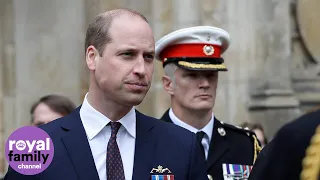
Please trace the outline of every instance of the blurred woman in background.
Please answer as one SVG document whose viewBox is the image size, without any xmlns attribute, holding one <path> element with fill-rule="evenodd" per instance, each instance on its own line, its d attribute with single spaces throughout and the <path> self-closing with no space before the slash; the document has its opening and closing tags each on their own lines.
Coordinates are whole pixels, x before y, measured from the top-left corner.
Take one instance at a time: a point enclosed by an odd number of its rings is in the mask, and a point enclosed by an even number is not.
<svg viewBox="0 0 320 180">
<path fill-rule="evenodd" d="M 240 125 L 240 126 L 244 128 L 248 129 L 254 132 L 256 135 L 261 144 L 262 149 L 268 142 L 267 138 L 265 134 L 264 129 L 261 124 L 257 123 L 252 123 L 246 122 Z"/>
</svg>

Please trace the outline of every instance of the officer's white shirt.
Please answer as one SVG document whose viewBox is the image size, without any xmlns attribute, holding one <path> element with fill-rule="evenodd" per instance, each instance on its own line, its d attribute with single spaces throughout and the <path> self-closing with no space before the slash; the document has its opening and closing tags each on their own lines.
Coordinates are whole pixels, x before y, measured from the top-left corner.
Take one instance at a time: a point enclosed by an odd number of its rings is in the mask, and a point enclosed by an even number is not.
<svg viewBox="0 0 320 180">
<path fill-rule="evenodd" d="M 200 131 L 203 131 L 205 134 L 201 142 L 204 148 L 206 159 L 208 158 L 208 153 L 209 149 L 210 145 L 209 147 L 212 138 L 212 134 L 214 123 L 214 115 L 212 112 L 212 117 L 208 124 L 204 127 L 202 129 L 198 129 L 182 121 L 173 113 L 172 108 L 170 108 L 169 111 L 169 116 L 174 124 L 178 125 L 194 133 L 196 133 Z"/>
<path fill-rule="evenodd" d="M 80 115 L 88 140 L 94 160 L 95 164 L 100 180 L 107 180 L 106 163 L 107 147 L 109 139 L 111 135 L 111 127 L 107 125 L 111 120 L 99 112 L 91 106 L 87 100 L 87 95 L 86 95 L 83 102 L 82 106 L 80 110 Z M 125 176 L 125 180 L 131 180 L 133 171 L 134 159 L 135 148 L 136 128 L 136 113 L 134 108 L 132 108 L 129 113 L 119 120 L 122 125 L 119 130 L 117 134 L 117 141 L 119 148 L 123 164 Z"/>
</svg>

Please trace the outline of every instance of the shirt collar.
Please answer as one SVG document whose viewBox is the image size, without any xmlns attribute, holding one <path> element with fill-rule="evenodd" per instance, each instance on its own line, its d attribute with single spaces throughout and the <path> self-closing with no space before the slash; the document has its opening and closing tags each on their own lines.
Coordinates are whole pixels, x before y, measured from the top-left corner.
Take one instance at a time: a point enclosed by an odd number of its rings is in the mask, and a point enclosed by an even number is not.
<svg viewBox="0 0 320 180">
<path fill-rule="evenodd" d="M 212 137 L 212 133 L 214 125 L 214 113 L 212 113 L 212 117 L 208 124 L 201 129 L 198 129 L 186 123 L 181 120 L 173 113 L 172 108 L 170 108 L 169 113 L 169 115 L 174 124 L 178 125 L 194 133 L 196 133 L 200 131 L 203 131 L 208 138 L 210 143 Z"/>
<path fill-rule="evenodd" d="M 87 97 L 88 93 L 87 93 L 83 101 L 83 103 L 80 110 L 80 116 L 89 140 L 93 139 L 111 120 L 95 109 L 93 108 L 87 100 Z M 135 138 L 136 136 L 136 114 L 134 106 L 126 115 L 116 122 L 120 122 L 125 129 L 131 136 Z"/>
</svg>

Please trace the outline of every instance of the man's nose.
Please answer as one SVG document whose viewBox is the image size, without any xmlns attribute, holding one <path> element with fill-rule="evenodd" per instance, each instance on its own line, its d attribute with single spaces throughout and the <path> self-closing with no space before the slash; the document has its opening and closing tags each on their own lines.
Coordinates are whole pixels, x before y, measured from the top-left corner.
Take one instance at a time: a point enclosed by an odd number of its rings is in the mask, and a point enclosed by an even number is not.
<svg viewBox="0 0 320 180">
<path fill-rule="evenodd" d="M 144 59 L 142 56 L 140 57 L 140 56 L 136 58 L 138 58 L 133 69 L 133 73 L 141 77 L 144 77 L 146 74 L 145 60 Z"/>
<path fill-rule="evenodd" d="M 200 88 L 207 88 L 211 85 L 210 84 L 209 80 L 210 82 L 209 78 L 202 76 L 200 78 L 200 85 L 199 83 Z"/>
</svg>

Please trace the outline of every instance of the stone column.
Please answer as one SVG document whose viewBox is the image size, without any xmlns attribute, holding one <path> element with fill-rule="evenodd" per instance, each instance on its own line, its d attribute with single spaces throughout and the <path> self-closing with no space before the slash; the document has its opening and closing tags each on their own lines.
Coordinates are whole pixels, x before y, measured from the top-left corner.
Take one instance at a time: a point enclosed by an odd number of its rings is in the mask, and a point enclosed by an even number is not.
<svg viewBox="0 0 320 180">
<path fill-rule="evenodd" d="M 227 51 L 222 55 L 228 68 L 228 72 L 219 72 L 219 80 L 214 111 L 217 118 L 223 121 L 236 125 L 244 121 L 248 121 L 249 117 L 246 104 L 249 98 L 248 95 L 248 79 L 254 70 L 255 64 L 254 54 L 255 50 L 254 40 L 255 40 L 254 18 L 255 14 L 254 6 L 255 2 L 248 0 L 239 1 L 233 0 L 202 0 L 202 17 L 203 25 L 209 25 L 224 29 L 231 35 L 231 44 Z"/>
<path fill-rule="evenodd" d="M 84 27 L 85 17 L 84 2 L 81 0 L 72 0 L 68 1 L 60 0 L 53 1 L 49 0 L 27 0 L 23 1 L 17 0 L 13 0 L 15 21 L 14 33 L 16 48 L 16 63 L 14 67 L 14 73 L 16 78 L 15 85 L 14 105 L 12 107 L 15 117 L 9 120 L 15 122 L 15 128 L 30 123 L 30 118 L 29 111 L 31 104 L 41 96 L 48 94 L 55 93 L 66 95 L 78 105 L 80 101 L 81 94 L 80 65 L 84 60 L 83 46 L 84 42 Z"/>
<path fill-rule="evenodd" d="M 172 8 L 173 14 L 173 29 L 176 30 L 182 28 L 188 27 L 201 25 L 201 12 L 200 5 L 199 1 L 193 0 L 173 0 L 172 2 L 173 4 L 171 5 L 175 8 Z"/>
<path fill-rule="evenodd" d="M 238 0 L 201 0 L 202 9 L 201 14 L 203 25 L 214 26 L 225 30 L 231 35 L 231 44 L 227 51 L 222 55 L 228 68 L 228 72 L 219 72 L 219 80 L 216 101 L 214 108 L 214 112 L 217 118 L 226 122 L 237 125 L 245 121 L 249 121 L 250 117 L 248 110 L 247 103 L 250 98 L 248 92 L 250 87 L 249 82 L 250 77 L 252 77 L 260 61 L 256 59 L 257 54 L 256 52 L 259 47 L 265 47 L 263 44 L 259 46 L 258 41 L 259 36 L 258 21 L 257 19 L 262 15 L 254 7 L 261 2 L 259 2 L 248 0 L 236 1 Z"/>
<path fill-rule="evenodd" d="M 290 14 L 290 0 L 275 1 L 261 0 L 257 2 L 255 8 L 257 12 L 256 21 L 259 28 L 257 32 L 259 35 L 256 41 L 258 45 L 256 50 L 257 54 L 256 58 L 260 67 L 256 67 L 256 71 L 251 78 L 251 83 L 252 87 L 251 92 L 251 101 L 249 106 L 251 111 L 251 120 L 262 123 L 266 129 L 266 133 L 270 137 L 285 123 L 292 120 L 300 114 L 299 103 L 294 94 L 291 86 L 290 69 L 290 62 L 292 57 L 291 50 L 291 37 Z"/>
<path fill-rule="evenodd" d="M 5 0 L 1 2 L 0 13 L 0 76 L 0 125 L 1 129 L 0 140 L 2 145 L 0 151 L 0 177 L 2 176 L 1 174 L 7 172 L 7 163 L 4 156 L 4 145 L 8 137 L 11 133 L 17 126 L 16 121 L 16 117 L 14 108 L 16 107 L 15 97 L 16 81 L 16 74 L 15 67 L 16 61 L 15 56 L 14 23 L 14 19 L 13 2 L 10 0 Z"/>
<path fill-rule="evenodd" d="M 155 39 L 155 41 L 159 40 L 163 36 L 169 33 L 173 30 L 173 26 L 172 22 L 173 16 L 173 5 L 171 0 L 161 0 L 163 1 L 156 0 L 152 0 L 152 7 L 153 17 L 151 20 L 153 23 L 153 28 Z M 163 90 L 162 79 L 164 72 L 162 62 L 156 59 L 154 64 L 155 68 L 153 79 L 153 83 L 150 91 L 149 96 L 153 98 L 153 115 L 159 119 L 164 113 L 171 105 L 170 101 L 170 97 L 164 89 Z"/>
<path fill-rule="evenodd" d="M 100 0 L 85 0 L 85 20 L 84 25 L 85 23 L 84 30 L 84 34 L 83 39 L 85 38 L 85 34 L 89 24 L 95 16 L 99 14 L 100 10 Z M 83 61 L 81 62 L 80 66 L 81 92 L 81 103 L 87 92 L 88 92 L 90 80 L 89 73 L 85 59 L 85 49 L 84 42 L 81 50 L 82 50 Z"/>
<path fill-rule="evenodd" d="M 3 13 L 4 9 L 3 8 L 4 6 L 3 3 L 1 7 L 0 5 L 0 145 L 1 143 L 0 150 L 0 178 L 4 177 L 3 176 L 3 172 L 5 171 L 3 166 L 4 166 L 5 159 L 4 156 L 4 147 L 5 141 L 3 135 L 4 137 L 4 129 L 5 129 L 3 125 L 4 125 L 3 122 L 3 78 L 4 80 L 3 73 L 3 65 L 4 67 L 3 58 L 3 29 L 2 31 L 3 23 L 3 17 L 4 17 Z"/>
</svg>

